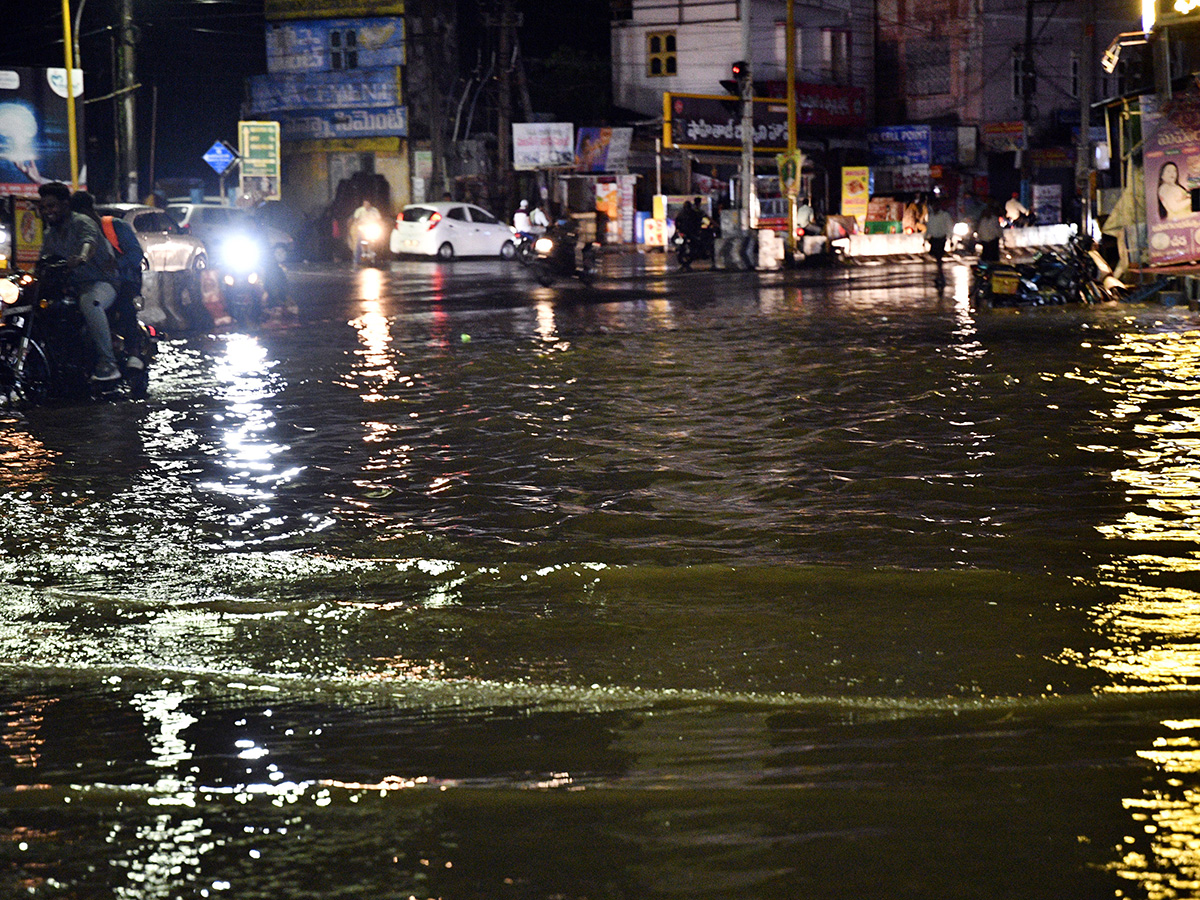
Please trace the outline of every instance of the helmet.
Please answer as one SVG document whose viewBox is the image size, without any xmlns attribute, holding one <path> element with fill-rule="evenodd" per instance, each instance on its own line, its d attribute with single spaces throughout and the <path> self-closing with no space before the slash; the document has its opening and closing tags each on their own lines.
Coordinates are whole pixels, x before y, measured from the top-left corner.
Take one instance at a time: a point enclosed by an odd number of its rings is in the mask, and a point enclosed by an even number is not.
<svg viewBox="0 0 1200 900">
<path fill-rule="evenodd" d="M 520 209 L 527 209 L 529 204 L 527 200 L 521 200 L 519 206 Z"/>
</svg>

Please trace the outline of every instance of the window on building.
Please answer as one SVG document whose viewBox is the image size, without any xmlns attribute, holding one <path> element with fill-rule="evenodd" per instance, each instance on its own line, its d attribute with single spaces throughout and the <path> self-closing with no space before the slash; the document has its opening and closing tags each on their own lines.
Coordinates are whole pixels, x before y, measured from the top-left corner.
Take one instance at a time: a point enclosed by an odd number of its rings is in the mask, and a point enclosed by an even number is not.
<svg viewBox="0 0 1200 900">
<path fill-rule="evenodd" d="M 785 64 L 787 49 L 787 31 L 785 22 L 778 22 L 775 29 L 775 58 L 779 60 L 782 72 Z M 795 65 L 797 70 L 802 69 L 802 29 L 798 27 L 795 29 Z"/>
<path fill-rule="evenodd" d="M 652 77 L 663 76 L 671 76 L 677 74 L 676 36 L 674 31 L 666 32 L 652 32 L 647 34 L 647 74 Z"/>
<path fill-rule="evenodd" d="M 335 70 L 357 69 L 357 35 L 354 29 L 334 30 L 330 32 L 330 46 L 331 68 Z"/>
<path fill-rule="evenodd" d="M 822 32 L 823 54 L 823 65 L 826 76 L 834 83 L 842 84 L 850 82 L 850 31 L 846 29 L 824 28 Z"/>
<path fill-rule="evenodd" d="M 1069 78 L 1070 84 L 1070 96 L 1074 99 L 1078 99 L 1080 95 L 1080 73 L 1081 75 L 1080 60 L 1078 54 L 1072 53 L 1070 61 L 1070 74 Z"/>
<path fill-rule="evenodd" d="M 1024 57 L 1022 53 L 1014 51 L 1012 56 L 1011 65 L 1011 91 L 1012 99 L 1017 100 L 1023 99 L 1024 95 Z"/>
</svg>

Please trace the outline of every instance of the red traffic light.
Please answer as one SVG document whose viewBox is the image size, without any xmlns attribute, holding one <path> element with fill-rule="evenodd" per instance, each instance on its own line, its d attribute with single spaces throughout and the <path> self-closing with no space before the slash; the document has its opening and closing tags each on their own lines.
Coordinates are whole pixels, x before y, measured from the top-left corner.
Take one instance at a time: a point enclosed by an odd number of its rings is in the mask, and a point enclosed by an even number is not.
<svg viewBox="0 0 1200 900">
<path fill-rule="evenodd" d="M 739 80 L 747 76 L 749 71 L 747 63 L 744 61 L 738 61 L 731 64 L 731 74 L 735 80 Z"/>
</svg>

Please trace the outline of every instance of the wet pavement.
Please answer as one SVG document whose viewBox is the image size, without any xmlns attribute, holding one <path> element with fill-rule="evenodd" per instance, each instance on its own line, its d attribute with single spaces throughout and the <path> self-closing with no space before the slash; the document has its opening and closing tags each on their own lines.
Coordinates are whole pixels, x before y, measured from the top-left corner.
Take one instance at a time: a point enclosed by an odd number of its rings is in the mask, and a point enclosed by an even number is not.
<svg viewBox="0 0 1200 900">
<path fill-rule="evenodd" d="M 0 423 L 0 837 L 0 895 L 86 898 L 550 898 L 1193 897 L 1200 867 L 1197 609 L 1196 316 L 1186 310 L 1115 305 L 976 312 L 966 301 L 966 268 L 953 266 L 947 291 L 932 290 L 932 264 L 911 261 L 770 273 L 677 273 L 663 258 L 610 253 L 594 290 L 571 281 L 544 288 L 515 263 L 403 261 L 376 270 L 297 268 L 291 275 L 300 321 L 287 328 L 166 339 L 147 400 L 11 412 Z"/>
</svg>

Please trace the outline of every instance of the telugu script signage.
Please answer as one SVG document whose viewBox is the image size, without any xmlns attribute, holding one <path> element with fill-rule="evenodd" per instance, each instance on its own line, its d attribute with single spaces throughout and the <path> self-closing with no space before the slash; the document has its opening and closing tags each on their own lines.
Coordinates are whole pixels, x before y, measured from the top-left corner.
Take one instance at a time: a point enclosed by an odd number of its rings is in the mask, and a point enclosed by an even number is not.
<svg viewBox="0 0 1200 900">
<path fill-rule="evenodd" d="M 704 150 L 740 150 L 742 146 L 742 125 L 739 100 L 731 96 L 682 94 L 665 93 L 664 98 L 664 146 Z M 787 111 L 785 103 L 777 99 L 756 99 L 753 105 L 753 147 L 755 152 L 777 152 L 787 148 Z"/>
<path fill-rule="evenodd" d="M 303 112 L 286 112 L 279 115 L 283 139 L 290 141 L 303 140 L 367 137 L 407 137 L 407 112 L 404 106 L 389 107 L 391 108 L 340 110 L 314 110 Z"/>
</svg>

